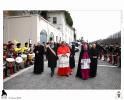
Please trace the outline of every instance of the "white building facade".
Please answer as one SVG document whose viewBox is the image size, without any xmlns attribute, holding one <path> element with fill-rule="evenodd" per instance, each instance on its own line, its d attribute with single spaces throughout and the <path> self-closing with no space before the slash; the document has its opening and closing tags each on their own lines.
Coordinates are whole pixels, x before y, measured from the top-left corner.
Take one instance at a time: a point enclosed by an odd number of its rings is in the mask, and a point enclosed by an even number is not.
<svg viewBox="0 0 124 100">
<path fill-rule="evenodd" d="M 50 23 L 55 25 L 57 29 L 59 29 L 62 33 L 62 40 L 68 43 L 72 42 L 73 40 L 74 42 L 74 31 L 75 33 L 74 28 L 70 27 L 66 22 L 64 11 L 48 11 L 47 16 L 48 16 L 48 20 Z"/>
<path fill-rule="evenodd" d="M 62 37 L 62 34 L 60 30 L 56 29 L 56 27 L 50 23 L 49 22 L 38 15 L 31 15 L 27 16 L 12 16 L 4 17 L 3 22 L 3 42 L 6 43 L 9 41 L 13 41 L 11 42 L 17 41 L 22 43 L 23 46 L 25 42 L 29 42 L 30 39 L 31 41 L 32 42 L 30 43 L 35 44 L 40 41 L 41 43 L 46 42 L 48 42 L 50 37 L 54 37 L 53 38 L 55 42 L 60 42 Z"/>
<path fill-rule="evenodd" d="M 40 41 L 40 43 L 46 42 L 45 43 L 49 41 L 50 37 L 52 37 L 55 42 L 59 42 L 64 41 L 67 43 L 74 41 L 74 29 L 68 25 L 67 24 L 65 18 L 65 16 L 64 11 L 48 11 L 47 14 L 47 20 L 42 17 L 38 15 L 26 15 L 12 16 L 8 16 L 3 18 L 3 42 L 6 43 L 9 41 L 13 41 L 11 42 L 17 41 L 22 43 L 23 46 L 25 42 L 27 42 L 31 41 L 32 44 L 35 44 Z"/>
</svg>

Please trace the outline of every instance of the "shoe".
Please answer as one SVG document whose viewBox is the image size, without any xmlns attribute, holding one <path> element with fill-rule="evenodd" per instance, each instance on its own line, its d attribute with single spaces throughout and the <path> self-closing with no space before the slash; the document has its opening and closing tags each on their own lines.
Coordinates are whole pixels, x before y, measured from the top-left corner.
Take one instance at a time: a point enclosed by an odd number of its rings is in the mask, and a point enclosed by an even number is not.
<svg viewBox="0 0 124 100">
<path fill-rule="evenodd" d="M 55 74 L 51 73 L 51 77 L 55 76 L 53 75 Z"/>
<path fill-rule="evenodd" d="M 69 75 L 66 75 L 66 77 L 69 77 Z"/>
</svg>

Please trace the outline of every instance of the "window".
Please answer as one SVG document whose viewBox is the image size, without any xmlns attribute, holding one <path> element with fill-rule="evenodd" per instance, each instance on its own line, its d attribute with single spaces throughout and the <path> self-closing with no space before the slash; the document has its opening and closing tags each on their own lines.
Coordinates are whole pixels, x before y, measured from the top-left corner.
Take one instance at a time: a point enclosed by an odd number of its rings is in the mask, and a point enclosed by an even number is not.
<svg viewBox="0 0 124 100">
<path fill-rule="evenodd" d="M 57 24 L 57 17 L 53 17 L 53 24 Z"/>
<path fill-rule="evenodd" d="M 58 36 L 56 36 L 56 42 L 58 42 Z"/>
<path fill-rule="evenodd" d="M 59 41 L 61 42 L 61 36 Z"/>
<path fill-rule="evenodd" d="M 54 39 L 54 35 L 52 31 L 50 34 L 50 39 L 51 37 L 53 41 Z"/>
</svg>

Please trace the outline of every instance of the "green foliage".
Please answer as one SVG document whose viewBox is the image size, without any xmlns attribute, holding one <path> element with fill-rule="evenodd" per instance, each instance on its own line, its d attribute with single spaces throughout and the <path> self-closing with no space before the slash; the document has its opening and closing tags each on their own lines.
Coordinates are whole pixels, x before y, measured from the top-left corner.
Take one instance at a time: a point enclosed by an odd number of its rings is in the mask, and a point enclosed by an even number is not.
<svg viewBox="0 0 124 100">
<path fill-rule="evenodd" d="M 38 14 L 43 17 L 43 18 L 47 20 L 47 11 L 38 11 Z"/>
<path fill-rule="evenodd" d="M 71 17 L 69 12 L 65 11 L 65 16 L 66 22 L 71 28 L 73 25 L 73 21 Z"/>
<path fill-rule="evenodd" d="M 30 12 L 29 10 L 30 14 L 38 14 L 44 18 L 45 19 L 47 19 L 47 11 L 44 10 L 44 11 L 37 10 L 39 11 L 35 10 L 31 10 Z"/>
</svg>

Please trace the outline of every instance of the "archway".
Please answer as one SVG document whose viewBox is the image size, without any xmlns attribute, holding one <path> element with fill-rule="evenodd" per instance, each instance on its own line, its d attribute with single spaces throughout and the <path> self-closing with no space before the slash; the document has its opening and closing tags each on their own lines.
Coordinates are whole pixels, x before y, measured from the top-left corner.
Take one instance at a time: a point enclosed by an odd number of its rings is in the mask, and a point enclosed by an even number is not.
<svg viewBox="0 0 124 100">
<path fill-rule="evenodd" d="M 54 42 L 54 35 L 52 31 L 50 34 L 49 40 L 51 38 L 52 38 Z"/>
<path fill-rule="evenodd" d="M 40 43 L 42 44 L 44 41 L 46 44 L 47 40 L 47 34 L 46 30 L 42 30 L 40 33 Z"/>
</svg>

